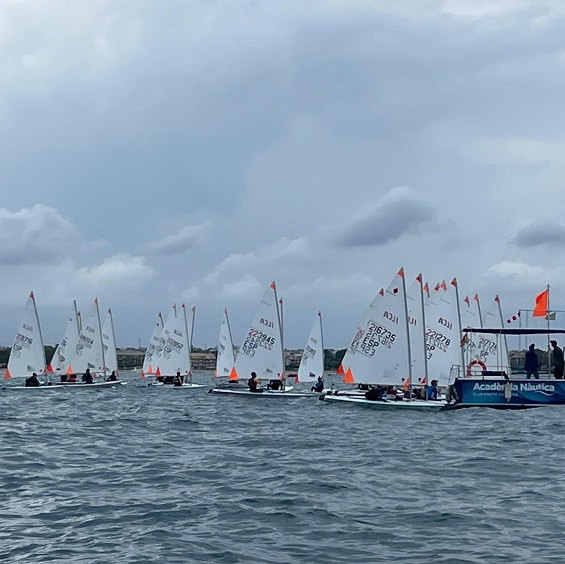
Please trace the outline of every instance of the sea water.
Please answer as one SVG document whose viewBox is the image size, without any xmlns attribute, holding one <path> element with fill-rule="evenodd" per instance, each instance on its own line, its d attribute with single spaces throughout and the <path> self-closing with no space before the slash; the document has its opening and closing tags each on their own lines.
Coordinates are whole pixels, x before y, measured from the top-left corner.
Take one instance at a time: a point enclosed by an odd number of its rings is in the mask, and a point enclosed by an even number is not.
<svg viewBox="0 0 565 564">
<path fill-rule="evenodd" d="M 0 560 L 5 562 L 140 563 L 215 562 L 221 563 L 488 562 L 564 562 L 562 537 L 565 520 L 565 408 L 544 408 L 514 412 L 482 409 L 426 413 L 374 409 L 328 404 L 313 398 L 282 400 L 207 394 L 207 389 L 151 388 L 135 373 L 122 373 L 130 382 L 121 388 L 41 392 L 0 392 Z M 197 374 L 194 381 L 209 384 L 211 375 Z"/>
</svg>

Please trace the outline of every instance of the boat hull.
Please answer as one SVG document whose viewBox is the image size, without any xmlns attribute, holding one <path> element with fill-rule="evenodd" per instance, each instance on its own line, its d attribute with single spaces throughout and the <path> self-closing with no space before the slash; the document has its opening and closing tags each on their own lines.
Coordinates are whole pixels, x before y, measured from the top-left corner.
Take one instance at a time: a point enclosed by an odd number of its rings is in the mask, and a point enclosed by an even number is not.
<svg viewBox="0 0 565 564">
<path fill-rule="evenodd" d="M 520 409 L 551 406 L 565 405 L 565 381 L 552 379 L 517 379 L 507 380 L 503 378 L 488 379 L 484 378 L 457 378 L 453 385 L 453 393 L 455 400 L 447 408 L 455 409 L 469 407 L 488 407 L 500 409 Z"/>
<path fill-rule="evenodd" d="M 203 388 L 207 386 L 200 384 L 183 383 L 182 385 L 167 384 L 156 382 L 154 383 L 149 383 L 147 387 L 169 388 L 180 389 L 190 389 Z"/>
<path fill-rule="evenodd" d="M 355 396 L 336 395 L 324 394 L 319 398 L 330 403 L 353 404 L 376 409 L 394 409 L 417 410 L 427 411 L 434 410 L 438 411 L 445 408 L 447 402 L 443 400 L 385 400 L 368 400 L 363 397 Z"/>
<path fill-rule="evenodd" d="M 56 383 L 51 387 L 55 387 L 69 389 L 90 389 L 109 388 L 122 386 L 128 383 L 124 381 L 118 380 L 116 381 L 93 382 L 92 384 L 88 384 L 81 382 L 62 382 Z"/>
<path fill-rule="evenodd" d="M 289 387 L 284 391 L 279 391 L 265 390 L 261 392 L 251 392 L 248 390 L 241 390 L 222 388 L 211 388 L 208 392 L 215 394 L 242 396 L 269 399 L 277 398 L 280 399 L 294 399 L 308 397 L 318 397 L 319 394 L 307 391 L 302 392 L 300 391 L 291 391 L 294 387 Z"/>
</svg>

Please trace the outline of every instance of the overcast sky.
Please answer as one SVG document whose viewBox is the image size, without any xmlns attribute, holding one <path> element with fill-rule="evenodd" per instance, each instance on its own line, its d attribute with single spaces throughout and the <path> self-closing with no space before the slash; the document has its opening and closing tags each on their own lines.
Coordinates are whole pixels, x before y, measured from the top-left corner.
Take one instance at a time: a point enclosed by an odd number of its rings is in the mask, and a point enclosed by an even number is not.
<svg viewBox="0 0 565 564">
<path fill-rule="evenodd" d="M 46 344 L 61 340 L 73 299 L 86 311 L 95 295 L 103 308 L 113 308 L 118 346 L 146 346 L 159 310 L 166 314 L 173 302 L 196 306 L 195 346 L 216 346 L 224 306 L 229 311 L 234 341 L 239 344 L 269 283 L 274 280 L 284 301 L 285 345 L 303 347 L 317 311 L 322 309 L 326 347 L 345 349 L 366 306 L 402 265 L 410 282 L 420 271 L 431 284 L 458 277 L 461 296 L 478 294 L 485 305 L 498 293 L 506 316 L 533 305 L 533 296 L 550 283 L 552 306 L 565 309 L 565 111 L 565 5 L 562 0 L 414 0 L 154 1 L 1 1 L 0 8 L 0 344 L 11 344 L 30 289 L 34 289 Z"/>
</svg>

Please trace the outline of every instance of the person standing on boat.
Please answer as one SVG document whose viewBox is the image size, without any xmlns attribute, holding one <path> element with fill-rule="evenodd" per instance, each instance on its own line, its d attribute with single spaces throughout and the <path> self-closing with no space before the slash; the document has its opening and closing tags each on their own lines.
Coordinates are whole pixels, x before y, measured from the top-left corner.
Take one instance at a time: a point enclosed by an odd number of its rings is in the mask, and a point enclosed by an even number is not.
<svg viewBox="0 0 565 564">
<path fill-rule="evenodd" d="M 40 382 L 35 372 L 34 371 L 31 377 L 26 378 L 25 383 L 25 387 L 36 387 L 40 386 Z"/>
<path fill-rule="evenodd" d="M 82 381 L 86 384 L 92 384 L 93 382 L 93 378 L 90 371 L 90 368 L 87 368 L 85 373 L 84 373 L 82 377 Z"/>
<path fill-rule="evenodd" d="M 540 365 L 539 361 L 539 357 L 535 351 L 535 344 L 532 343 L 529 348 L 525 355 L 525 362 L 524 367 L 528 380 L 532 375 L 535 379 L 539 379 L 539 373 L 538 373 Z"/>
<path fill-rule="evenodd" d="M 554 366 L 554 378 L 559 379 L 563 379 L 564 369 L 565 364 L 563 350 L 558 346 L 556 340 L 551 340 L 550 343 L 553 347 L 552 358 L 552 362 Z"/>
</svg>

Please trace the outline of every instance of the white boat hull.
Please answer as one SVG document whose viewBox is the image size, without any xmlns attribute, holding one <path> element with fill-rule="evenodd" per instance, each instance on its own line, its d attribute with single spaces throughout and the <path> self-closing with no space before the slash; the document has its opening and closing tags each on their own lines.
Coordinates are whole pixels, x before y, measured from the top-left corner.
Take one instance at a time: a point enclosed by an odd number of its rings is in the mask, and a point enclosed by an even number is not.
<svg viewBox="0 0 565 564">
<path fill-rule="evenodd" d="M 368 400 L 361 397 L 323 394 L 320 398 L 324 401 L 329 402 L 348 404 L 354 404 L 379 409 L 404 409 L 429 410 L 439 410 L 446 406 L 447 402 L 443 400 L 420 400 L 416 399 L 412 400 Z"/>
<path fill-rule="evenodd" d="M 294 399 L 308 397 L 319 397 L 318 393 L 306 391 L 291 391 L 294 387 L 289 387 L 282 391 L 264 390 L 261 392 L 252 392 L 248 390 L 241 390 L 221 388 L 213 388 L 209 390 L 210 393 L 217 394 L 253 397 L 262 398 Z"/>
<path fill-rule="evenodd" d="M 109 388 L 121 386 L 128 384 L 124 381 L 118 380 L 116 381 L 93 382 L 92 384 L 88 384 L 81 382 L 59 382 L 54 384 L 51 387 L 67 388 L 72 389 L 89 388 L 87 389 L 96 388 Z"/>
<path fill-rule="evenodd" d="M 52 385 L 28 386 L 16 385 L 3 385 L 1 388 L 2 391 L 20 391 L 41 392 L 45 392 L 55 390 L 59 390 L 63 389 L 60 386 Z"/>
<path fill-rule="evenodd" d="M 148 387 L 170 388 L 181 389 L 187 389 L 185 388 L 191 389 L 202 388 L 206 387 L 205 385 L 188 383 L 184 383 L 181 385 L 168 384 L 164 384 L 159 382 L 155 382 L 150 384 L 149 382 Z"/>
</svg>

